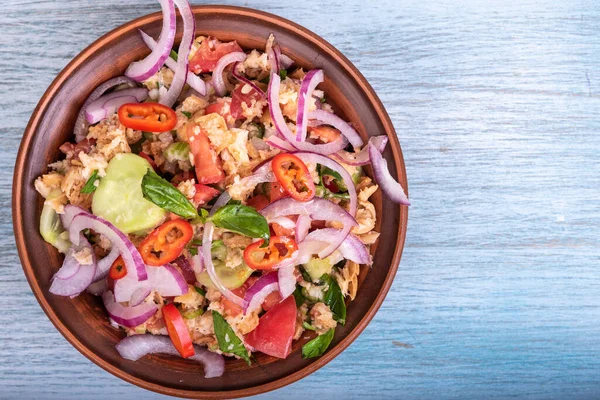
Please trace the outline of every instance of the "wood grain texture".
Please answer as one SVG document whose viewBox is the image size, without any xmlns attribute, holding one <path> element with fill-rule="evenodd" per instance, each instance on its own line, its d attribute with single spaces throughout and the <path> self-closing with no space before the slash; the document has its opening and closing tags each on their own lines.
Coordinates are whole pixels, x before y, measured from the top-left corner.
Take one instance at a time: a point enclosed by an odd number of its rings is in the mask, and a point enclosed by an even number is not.
<svg viewBox="0 0 600 400">
<path fill-rule="evenodd" d="M 496 5 L 474 0 L 460 5 L 431 1 L 421 5 L 391 1 L 306 1 L 261 0 L 252 2 L 226 1 L 230 5 L 250 6 L 286 17 L 312 30 L 341 50 L 366 75 L 386 106 L 399 133 L 407 167 L 412 201 L 407 242 L 396 282 L 374 321 L 354 344 L 327 367 L 297 383 L 262 397 L 305 399 L 307 394 L 348 398 L 600 398 L 600 279 L 598 274 L 600 213 L 597 204 L 600 182 L 599 146 L 600 116 L 600 11 L 595 1 L 564 2 L 512 1 Z M 156 1 L 83 0 L 61 1 L 5 0 L 0 18 L 0 108 L 3 112 L 0 146 L 0 297 L 0 398 L 163 398 L 118 380 L 84 358 L 64 340 L 39 309 L 20 268 L 9 218 L 12 171 L 18 144 L 31 111 L 51 81 L 73 56 L 102 34 L 131 19 L 158 10 Z"/>
</svg>

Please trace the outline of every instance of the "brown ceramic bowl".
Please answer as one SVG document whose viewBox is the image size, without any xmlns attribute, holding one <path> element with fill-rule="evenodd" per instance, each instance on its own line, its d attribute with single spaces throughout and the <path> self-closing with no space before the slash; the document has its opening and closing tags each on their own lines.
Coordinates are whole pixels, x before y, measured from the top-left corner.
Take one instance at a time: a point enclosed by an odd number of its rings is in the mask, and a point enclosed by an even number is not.
<svg viewBox="0 0 600 400">
<path fill-rule="evenodd" d="M 221 378 L 204 379 L 201 366 L 189 361 L 169 356 L 147 356 L 136 362 L 121 359 L 114 347 L 123 334 L 112 328 L 100 300 L 86 293 L 74 299 L 55 296 L 48 292 L 51 277 L 61 265 L 62 256 L 42 239 L 38 232 L 42 200 L 33 187 L 34 179 L 46 171 L 47 164 L 59 158 L 59 145 L 71 138 L 77 112 L 91 91 L 102 82 L 114 76 L 122 75 L 129 63 L 142 57 L 148 52 L 137 32 L 140 27 L 155 37 L 160 33 L 161 13 L 155 13 L 132 21 L 103 36 L 86 49 L 64 68 L 45 93 L 34 111 L 24 134 L 15 167 L 13 194 L 13 214 L 15 235 L 24 271 L 35 296 L 48 317 L 69 342 L 89 359 L 107 371 L 127 381 L 147 389 L 169 395 L 194 398 L 228 398 L 254 395 L 284 386 L 304 377 L 325 365 L 352 343 L 372 319 L 389 290 L 398 267 L 405 239 L 407 223 L 407 209 L 394 204 L 377 193 L 374 197 L 378 216 L 377 228 L 382 234 L 375 252 L 373 269 L 362 268 L 357 299 L 349 305 L 345 326 L 338 327 L 330 349 L 321 358 L 306 360 L 301 358 L 300 348 L 309 339 L 303 338 L 294 344 L 293 353 L 284 361 L 259 354 L 256 362 L 250 367 L 238 360 L 228 360 L 225 373 Z M 197 34 L 211 35 L 227 41 L 236 39 L 244 49 L 263 48 L 268 34 L 274 33 L 284 52 L 305 68 L 323 68 L 327 79 L 321 86 L 338 113 L 351 122 L 362 136 L 386 134 L 391 141 L 384 154 L 393 175 L 398 177 L 405 189 L 407 184 L 402 154 L 392 123 L 382 104 L 367 81 L 346 57 L 319 36 L 292 22 L 276 16 L 250 9 L 219 6 L 195 6 Z"/>
</svg>

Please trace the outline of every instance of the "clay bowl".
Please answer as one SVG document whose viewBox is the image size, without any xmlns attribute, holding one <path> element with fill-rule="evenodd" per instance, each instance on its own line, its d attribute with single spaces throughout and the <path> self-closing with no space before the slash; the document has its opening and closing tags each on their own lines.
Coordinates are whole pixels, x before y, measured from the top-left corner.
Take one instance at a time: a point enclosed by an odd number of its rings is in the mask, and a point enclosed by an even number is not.
<svg viewBox="0 0 600 400">
<path fill-rule="evenodd" d="M 64 68 L 45 93 L 34 111 L 24 134 L 15 167 L 13 194 L 14 231 L 24 271 L 32 290 L 49 319 L 70 343 L 89 359 L 110 373 L 143 388 L 173 396 L 196 398 L 229 398 L 254 395 L 282 387 L 306 376 L 324 366 L 352 343 L 372 319 L 387 294 L 397 270 L 404 244 L 407 224 L 407 208 L 392 203 L 378 194 L 374 197 L 378 216 L 377 228 L 382 234 L 374 251 L 374 265 L 372 269 L 362 268 L 357 299 L 349 304 L 346 325 L 338 328 L 329 350 L 321 358 L 305 360 L 301 358 L 301 346 L 313 336 L 306 335 L 294 345 L 293 354 L 283 361 L 258 354 L 258 362 L 249 367 L 242 361 L 228 360 L 225 373 L 221 378 L 204 379 L 201 366 L 190 361 L 168 356 L 147 356 L 136 362 L 121 359 L 114 346 L 124 335 L 110 326 L 100 300 L 86 293 L 74 299 L 55 296 L 48 292 L 51 277 L 62 263 L 62 256 L 42 239 L 38 232 L 42 200 L 33 187 L 34 179 L 46 171 L 46 164 L 59 159 L 59 145 L 72 138 L 72 131 L 78 109 L 96 86 L 109 78 L 123 74 L 128 64 L 148 53 L 137 32 L 139 27 L 156 38 L 160 32 L 161 14 L 155 13 L 132 21 L 103 36 L 82 52 Z M 274 33 L 284 53 L 292 57 L 297 64 L 307 69 L 316 67 L 324 69 L 326 80 L 321 86 L 340 115 L 351 121 L 362 136 L 387 134 L 390 142 L 384 154 L 393 175 L 407 188 L 405 168 L 399 143 L 391 121 L 382 104 L 364 77 L 338 50 L 317 35 L 294 23 L 274 15 L 245 8 L 217 6 L 195 6 L 197 34 L 211 35 L 225 41 L 236 40 L 245 49 L 264 49 L 266 39 L 270 33 Z"/>
</svg>

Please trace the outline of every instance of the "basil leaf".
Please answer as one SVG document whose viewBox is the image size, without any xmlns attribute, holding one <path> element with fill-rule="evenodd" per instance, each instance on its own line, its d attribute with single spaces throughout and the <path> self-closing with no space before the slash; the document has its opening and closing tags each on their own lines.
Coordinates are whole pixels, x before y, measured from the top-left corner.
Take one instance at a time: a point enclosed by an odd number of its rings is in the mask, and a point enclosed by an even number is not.
<svg viewBox="0 0 600 400">
<path fill-rule="evenodd" d="M 318 357 L 325 353 L 331 342 L 334 336 L 334 329 L 330 329 L 330 330 L 305 344 L 302 348 L 302 357 L 303 359 Z"/>
<path fill-rule="evenodd" d="M 253 208 L 251 207 L 239 204 L 233 204 L 224 206 L 217 210 L 213 216 L 209 219 L 218 227 L 232 231 L 254 238 L 261 238 L 265 241 L 264 245 L 268 245 L 270 237 L 269 227 L 266 219 Z"/>
<path fill-rule="evenodd" d="M 299 307 L 304 303 L 305 303 L 306 299 L 304 295 L 302 293 L 300 286 L 296 286 L 296 288 L 294 292 L 293 293 L 294 299 L 295 297 L 296 306 Z"/>
<path fill-rule="evenodd" d="M 84 186 L 80 191 L 81 193 L 86 194 L 92 193 L 96 190 L 97 186 L 96 187 L 95 182 L 99 179 L 100 179 L 98 175 L 98 170 L 94 170 L 92 174 Z"/>
<path fill-rule="evenodd" d="M 220 350 L 225 353 L 237 355 L 243 359 L 251 366 L 251 363 L 248 352 L 240 339 L 236 335 L 231 327 L 223 317 L 221 314 L 213 310 L 212 312 L 215 336 L 216 336 Z"/>
<path fill-rule="evenodd" d="M 308 330 L 315 331 L 315 329 L 312 325 L 305 321 L 304 321 L 302 325 L 304 329 Z"/>
<path fill-rule="evenodd" d="M 343 295 L 339 286 L 336 280 L 329 275 L 325 274 L 319 279 L 327 283 L 329 287 L 325 294 L 324 299 L 324 303 L 328 305 L 333 314 L 333 318 L 341 324 L 344 325 L 346 316 L 346 307 Z"/>
<path fill-rule="evenodd" d="M 184 218 L 191 219 L 198 218 L 199 216 L 196 209 L 192 203 L 177 189 L 173 185 L 150 169 L 146 173 L 143 178 L 141 184 L 143 197 L 160 207 Z"/>
<path fill-rule="evenodd" d="M 201 295 L 204 296 L 206 296 L 206 291 L 204 289 L 200 288 L 199 288 L 196 286 L 194 286 L 195 291 Z"/>
<path fill-rule="evenodd" d="M 323 177 L 326 176 L 332 177 L 337 187 L 342 191 L 347 191 L 347 188 L 343 179 L 339 172 L 338 172 L 327 167 L 322 165 L 319 165 L 319 174 L 321 178 L 321 184 L 324 184 Z"/>
<path fill-rule="evenodd" d="M 182 115 L 183 114 L 189 119 L 191 118 L 192 114 L 191 112 L 182 111 Z"/>
</svg>

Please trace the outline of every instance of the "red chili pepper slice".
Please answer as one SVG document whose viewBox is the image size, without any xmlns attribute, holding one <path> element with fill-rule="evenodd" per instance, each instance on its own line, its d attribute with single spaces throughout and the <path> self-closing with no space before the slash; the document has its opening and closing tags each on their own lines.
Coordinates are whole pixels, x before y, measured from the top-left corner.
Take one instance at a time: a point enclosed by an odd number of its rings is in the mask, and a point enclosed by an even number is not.
<svg viewBox="0 0 600 400">
<path fill-rule="evenodd" d="M 175 347 L 183 358 L 192 357 L 195 353 L 194 348 L 186 325 L 179 311 L 173 303 L 165 305 L 162 309 L 162 313 L 168 333 Z"/>
<path fill-rule="evenodd" d="M 174 219 L 165 223 L 150 233 L 142 242 L 139 247 L 139 250 L 145 263 L 150 266 L 161 266 L 176 259 L 182 252 L 185 246 L 191 239 L 193 235 L 193 228 L 187 221 L 180 219 Z"/>
<path fill-rule="evenodd" d="M 291 238 L 284 236 L 271 236 L 268 247 L 264 248 L 261 248 L 265 240 L 261 239 L 249 245 L 244 252 L 244 260 L 249 267 L 256 270 L 265 270 L 270 269 L 279 262 L 291 256 L 293 252 L 298 249 L 296 242 Z"/>
<path fill-rule="evenodd" d="M 123 259 L 120 255 L 113 263 L 110 268 L 109 273 L 109 277 L 114 280 L 118 280 L 122 278 L 127 274 L 127 270 Z"/>
<path fill-rule="evenodd" d="M 272 169 L 278 181 L 282 187 L 290 196 L 296 200 L 305 202 L 311 200 L 315 194 L 315 186 L 311 175 L 303 161 L 293 154 L 285 153 L 281 153 L 274 157 L 272 161 Z"/>
<path fill-rule="evenodd" d="M 172 130 L 175 126 L 177 122 L 177 116 L 174 110 L 164 105 L 157 103 L 128 103 L 121 106 L 118 111 L 118 117 L 121 123 L 125 126 L 132 129 L 150 132 L 164 132 Z"/>
</svg>

